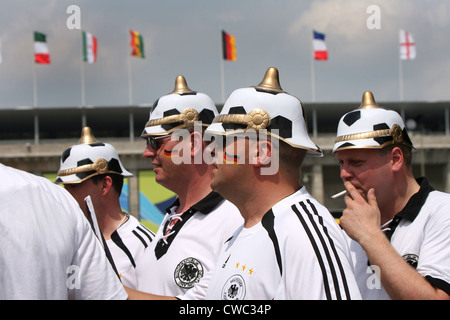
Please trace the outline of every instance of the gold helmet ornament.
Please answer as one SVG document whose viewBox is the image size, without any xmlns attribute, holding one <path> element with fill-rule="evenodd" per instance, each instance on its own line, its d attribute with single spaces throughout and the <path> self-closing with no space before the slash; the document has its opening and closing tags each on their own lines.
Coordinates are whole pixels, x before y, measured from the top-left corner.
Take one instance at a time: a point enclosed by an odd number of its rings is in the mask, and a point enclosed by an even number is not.
<svg viewBox="0 0 450 320">
<path fill-rule="evenodd" d="M 60 168 L 57 174 L 56 183 L 69 184 L 80 183 L 96 175 L 108 173 L 117 174 L 126 177 L 133 176 L 123 166 L 117 152 L 112 145 L 102 142 L 96 140 L 90 127 L 84 127 L 78 144 L 70 147 L 63 152 L 60 161 Z"/>
<path fill-rule="evenodd" d="M 361 149 L 365 148 L 380 149 L 386 146 L 394 143 L 407 145 L 414 148 L 406 130 L 403 120 L 399 114 L 395 111 L 386 109 L 377 105 L 372 92 L 368 91 L 363 93 L 362 102 L 359 108 L 347 113 L 341 117 L 338 126 L 333 153 L 345 149 Z"/>
<path fill-rule="evenodd" d="M 218 135 L 238 134 L 253 129 L 257 131 L 266 129 L 268 134 L 279 139 L 296 148 L 306 149 L 309 156 L 324 156 L 321 150 L 311 139 L 307 131 L 307 127 L 304 110 L 302 104 L 298 98 L 287 93 L 280 87 L 279 74 L 277 68 L 271 67 L 266 72 L 262 81 L 256 86 L 245 88 L 241 88 L 233 91 L 225 103 L 220 115 L 215 118 L 213 122 L 205 132 Z"/>
<path fill-rule="evenodd" d="M 149 120 L 146 124 L 141 136 L 145 138 L 149 136 L 157 136 L 169 134 L 176 130 L 193 126 L 195 121 L 200 121 L 203 126 L 207 126 L 211 123 L 213 119 L 218 113 L 216 106 L 210 97 L 205 94 L 191 90 L 188 86 L 184 77 L 180 75 L 176 77 L 174 88 L 172 92 L 159 98 L 154 104 L 150 112 Z"/>
</svg>

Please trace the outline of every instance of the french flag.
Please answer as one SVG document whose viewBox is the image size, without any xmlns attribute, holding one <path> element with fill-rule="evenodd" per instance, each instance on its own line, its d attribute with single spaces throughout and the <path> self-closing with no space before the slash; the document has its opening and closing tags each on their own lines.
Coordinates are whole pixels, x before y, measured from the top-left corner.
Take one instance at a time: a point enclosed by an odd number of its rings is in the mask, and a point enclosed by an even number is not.
<svg viewBox="0 0 450 320">
<path fill-rule="evenodd" d="M 327 48 L 325 42 L 325 34 L 317 32 L 318 31 L 313 30 L 313 39 L 314 59 L 317 60 L 328 60 L 328 53 Z"/>
</svg>

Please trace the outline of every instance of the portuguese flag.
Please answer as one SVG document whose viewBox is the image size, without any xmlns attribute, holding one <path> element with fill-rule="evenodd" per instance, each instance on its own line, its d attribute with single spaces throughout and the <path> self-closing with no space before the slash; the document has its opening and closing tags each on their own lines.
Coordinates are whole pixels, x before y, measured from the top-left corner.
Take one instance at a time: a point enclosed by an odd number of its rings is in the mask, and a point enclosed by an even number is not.
<svg viewBox="0 0 450 320">
<path fill-rule="evenodd" d="M 82 33 L 83 51 L 83 60 L 88 63 L 92 63 L 96 62 L 97 58 L 97 39 L 91 34 L 87 32 L 83 31 Z"/>
<path fill-rule="evenodd" d="M 235 37 L 222 30 L 222 41 L 223 59 L 225 60 L 232 61 L 236 61 L 236 52 L 235 41 Z"/>
<path fill-rule="evenodd" d="M 34 31 L 34 46 L 35 58 L 35 62 L 41 64 L 49 64 L 50 62 L 50 56 L 49 51 L 46 40 L 46 35 L 42 33 Z"/>
<path fill-rule="evenodd" d="M 130 44 L 132 48 L 132 52 L 131 55 L 136 56 L 141 58 L 145 58 L 144 52 L 144 48 L 143 39 L 139 32 L 132 30 L 130 30 L 131 37 L 131 41 Z"/>
</svg>

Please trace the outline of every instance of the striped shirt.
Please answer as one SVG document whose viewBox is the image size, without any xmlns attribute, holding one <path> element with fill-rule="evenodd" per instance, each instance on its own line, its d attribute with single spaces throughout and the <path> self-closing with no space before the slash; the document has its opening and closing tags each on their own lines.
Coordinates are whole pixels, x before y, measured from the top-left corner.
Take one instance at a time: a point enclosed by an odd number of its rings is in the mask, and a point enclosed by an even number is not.
<svg viewBox="0 0 450 320">
<path fill-rule="evenodd" d="M 250 228 L 239 228 L 226 244 L 219 259 L 216 270 L 213 274 L 206 297 L 208 299 L 310 299 L 361 299 L 354 275 L 349 250 L 343 232 L 327 209 L 318 203 L 304 188 L 283 199 L 265 214 L 261 222 Z"/>
<path fill-rule="evenodd" d="M 141 224 L 136 218 L 130 215 L 125 223 L 112 233 L 111 238 L 107 243 L 117 269 L 124 285 L 133 289 L 136 289 L 138 275 L 136 271 L 136 266 L 140 264 L 141 260 L 154 237 L 154 233 Z"/>
</svg>

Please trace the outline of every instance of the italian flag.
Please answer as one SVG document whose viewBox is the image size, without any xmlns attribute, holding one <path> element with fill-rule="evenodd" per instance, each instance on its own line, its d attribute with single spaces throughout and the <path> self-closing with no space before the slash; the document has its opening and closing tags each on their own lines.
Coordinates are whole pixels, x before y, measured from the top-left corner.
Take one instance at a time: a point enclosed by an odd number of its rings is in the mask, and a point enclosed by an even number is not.
<svg viewBox="0 0 450 320">
<path fill-rule="evenodd" d="M 42 33 L 38 32 L 34 32 L 34 46 L 35 58 L 35 62 L 41 64 L 49 64 L 50 62 L 50 56 L 48 47 L 46 41 L 46 35 Z"/>
<path fill-rule="evenodd" d="M 97 39 L 91 34 L 87 32 L 83 31 L 82 33 L 83 51 L 83 60 L 88 63 L 92 63 L 96 62 L 97 58 Z"/>
</svg>

